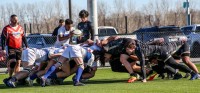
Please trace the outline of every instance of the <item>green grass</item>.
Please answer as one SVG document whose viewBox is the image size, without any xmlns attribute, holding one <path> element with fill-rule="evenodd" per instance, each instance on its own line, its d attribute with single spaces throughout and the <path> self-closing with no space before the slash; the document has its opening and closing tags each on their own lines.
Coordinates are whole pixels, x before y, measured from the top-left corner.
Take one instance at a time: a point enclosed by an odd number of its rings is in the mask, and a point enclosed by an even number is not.
<svg viewBox="0 0 200 93">
<path fill-rule="evenodd" d="M 9 88 L 4 85 L 2 81 L 8 75 L 0 75 L 0 93 L 200 93 L 200 80 L 197 80 L 191 81 L 187 79 L 175 80 L 170 80 L 166 79 L 164 80 L 157 78 L 153 81 L 150 81 L 146 83 L 142 83 L 139 81 L 137 81 L 133 83 L 126 83 L 126 81 L 129 75 L 126 73 L 119 73 L 113 72 L 109 69 L 99 69 L 96 74 L 96 76 L 87 82 L 85 86 L 78 87 L 74 87 L 72 84 L 71 77 L 65 79 L 65 81 L 64 85 L 60 85 L 41 87 L 37 85 L 36 83 L 34 87 L 22 86 L 17 86 L 17 88 Z M 200 67 L 200 65 L 197 66 Z"/>
</svg>

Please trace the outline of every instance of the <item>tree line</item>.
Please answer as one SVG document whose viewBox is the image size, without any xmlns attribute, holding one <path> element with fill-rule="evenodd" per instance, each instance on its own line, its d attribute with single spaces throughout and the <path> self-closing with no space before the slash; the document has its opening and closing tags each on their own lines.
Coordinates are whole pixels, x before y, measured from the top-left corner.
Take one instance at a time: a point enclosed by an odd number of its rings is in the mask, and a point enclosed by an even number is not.
<svg viewBox="0 0 200 93">
<path fill-rule="evenodd" d="M 127 16 L 127 24 L 128 32 L 131 33 L 136 30 L 142 27 L 157 26 L 164 26 L 169 25 L 184 26 L 186 25 L 186 21 L 185 10 L 182 6 L 182 4 L 184 0 L 179 0 L 176 2 L 172 4 L 172 0 L 147 0 L 148 2 L 147 4 L 141 5 L 141 8 L 136 7 L 136 4 L 134 0 L 114 0 L 113 5 L 108 5 L 110 4 L 106 2 L 101 0 L 98 0 L 98 22 L 99 26 L 113 26 L 117 28 L 120 34 L 125 32 L 125 16 Z M 25 4 L 11 3 L 5 5 L 1 5 L 0 8 L 0 30 L 2 30 L 4 26 L 8 24 L 9 22 L 9 15 L 14 14 L 18 15 L 20 22 L 21 25 L 27 24 L 27 32 L 29 32 L 30 26 L 31 23 L 32 25 L 32 32 L 35 33 L 51 33 L 58 24 L 58 20 L 61 18 L 65 19 L 68 18 L 68 7 L 67 0 L 63 2 L 59 0 L 53 0 L 50 2 L 42 2 Z M 200 9 L 197 8 L 198 4 L 197 0 L 190 0 L 191 18 L 192 24 L 196 24 L 200 23 Z M 74 5 L 72 5 L 72 15 L 74 23 L 76 25 L 79 21 L 78 14 L 81 9 Z"/>
</svg>

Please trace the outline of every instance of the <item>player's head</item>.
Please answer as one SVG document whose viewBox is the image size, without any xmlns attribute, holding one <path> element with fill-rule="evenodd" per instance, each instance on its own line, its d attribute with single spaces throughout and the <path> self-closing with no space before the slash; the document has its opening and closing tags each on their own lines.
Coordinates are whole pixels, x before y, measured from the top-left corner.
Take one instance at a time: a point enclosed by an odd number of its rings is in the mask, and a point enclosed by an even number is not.
<svg viewBox="0 0 200 93">
<path fill-rule="evenodd" d="M 14 14 L 10 16 L 10 21 L 12 25 L 14 25 L 18 24 L 18 19 L 17 15 Z"/>
<path fill-rule="evenodd" d="M 62 26 L 63 26 L 65 22 L 64 23 L 64 19 L 60 19 L 59 21 L 59 25 Z"/>
<path fill-rule="evenodd" d="M 126 42 L 125 47 L 126 51 L 128 54 L 132 54 L 134 51 L 136 47 L 136 44 L 134 40 L 130 40 Z"/>
<path fill-rule="evenodd" d="M 79 17 L 80 17 L 82 22 L 83 22 L 87 21 L 88 15 L 89 17 L 89 12 L 85 10 L 81 10 L 79 13 Z"/>
<path fill-rule="evenodd" d="M 69 29 L 72 27 L 73 23 L 74 22 L 70 19 L 66 19 L 65 22 L 65 26 L 68 30 Z"/>
</svg>

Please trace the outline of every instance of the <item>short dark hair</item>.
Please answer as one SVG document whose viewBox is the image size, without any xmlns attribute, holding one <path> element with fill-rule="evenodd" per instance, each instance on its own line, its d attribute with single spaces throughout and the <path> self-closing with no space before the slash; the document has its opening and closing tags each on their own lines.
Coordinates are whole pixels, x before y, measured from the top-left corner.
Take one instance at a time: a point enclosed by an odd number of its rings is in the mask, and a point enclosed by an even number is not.
<svg viewBox="0 0 200 93">
<path fill-rule="evenodd" d="M 64 19 L 60 19 L 59 22 L 59 23 L 63 23 L 64 21 Z"/>
<path fill-rule="evenodd" d="M 17 17 L 17 15 L 13 14 L 10 16 L 10 18 Z"/>
<path fill-rule="evenodd" d="M 88 17 L 89 16 L 89 12 L 85 10 L 81 10 L 79 13 L 79 17 L 81 18 Z"/>
<path fill-rule="evenodd" d="M 127 39 L 127 42 L 124 44 L 125 48 L 129 48 L 131 44 L 132 45 L 136 45 L 136 44 L 135 40 L 131 39 Z"/>
<path fill-rule="evenodd" d="M 66 25 L 73 24 L 73 21 L 70 19 L 66 19 L 65 22 Z"/>
</svg>

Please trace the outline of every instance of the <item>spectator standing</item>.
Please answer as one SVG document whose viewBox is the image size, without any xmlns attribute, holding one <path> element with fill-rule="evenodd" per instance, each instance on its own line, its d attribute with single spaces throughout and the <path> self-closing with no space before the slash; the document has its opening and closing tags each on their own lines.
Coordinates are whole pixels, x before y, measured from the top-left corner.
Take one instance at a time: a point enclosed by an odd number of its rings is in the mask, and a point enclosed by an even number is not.
<svg viewBox="0 0 200 93">
<path fill-rule="evenodd" d="M 91 23 L 88 19 L 89 14 L 88 11 L 85 10 L 81 10 L 79 14 L 79 16 L 81 20 L 81 21 L 78 25 L 78 29 L 82 31 L 83 35 L 78 38 L 78 43 L 82 43 L 88 40 L 89 39 L 94 40 L 94 31 Z"/>
<path fill-rule="evenodd" d="M 61 19 L 59 21 L 59 26 L 55 28 L 52 34 L 52 36 L 57 36 L 58 34 L 58 29 L 63 26 L 64 26 L 64 21 L 65 20 Z"/>
<path fill-rule="evenodd" d="M 10 24 L 4 27 L 1 35 L 1 40 L 3 53 L 6 54 L 6 52 L 7 52 L 9 60 L 7 64 L 8 68 L 8 71 L 10 78 L 13 74 L 13 72 L 16 73 L 20 71 L 21 58 L 22 50 L 23 50 L 22 45 L 23 47 L 22 43 L 24 43 L 27 49 L 28 46 L 27 41 L 24 34 L 24 30 L 23 30 L 22 26 L 20 26 L 18 22 L 18 18 L 17 15 L 13 14 L 12 16 L 11 14 L 10 20 Z M 8 50 L 8 51 L 5 50 L 5 46 L 7 46 Z"/>
</svg>

